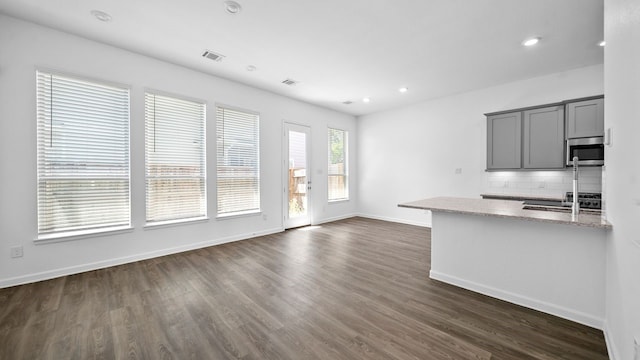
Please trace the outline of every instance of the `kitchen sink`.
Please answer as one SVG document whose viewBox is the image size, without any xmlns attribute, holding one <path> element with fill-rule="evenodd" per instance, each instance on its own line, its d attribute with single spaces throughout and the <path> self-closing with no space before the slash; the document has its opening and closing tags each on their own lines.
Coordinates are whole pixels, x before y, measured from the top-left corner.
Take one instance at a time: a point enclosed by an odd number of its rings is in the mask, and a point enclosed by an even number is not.
<svg viewBox="0 0 640 360">
<path fill-rule="evenodd" d="M 566 203 L 560 200 L 542 200 L 538 199 L 536 200 L 525 200 L 524 203 L 525 206 L 541 206 L 562 207 L 567 207 L 571 210 L 571 205 L 570 203 Z"/>
<path fill-rule="evenodd" d="M 523 209 L 526 210 L 551 211 L 556 212 L 571 213 L 572 209 L 571 205 L 564 205 L 561 201 L 543 200 L 537 200 L 535 201 L 525 201 L 524 204 Z M 590 209 L 580 208 L 580 214 L 589 214 L 600 215 L 602 210 L 594 209 Z"/>
</svg>

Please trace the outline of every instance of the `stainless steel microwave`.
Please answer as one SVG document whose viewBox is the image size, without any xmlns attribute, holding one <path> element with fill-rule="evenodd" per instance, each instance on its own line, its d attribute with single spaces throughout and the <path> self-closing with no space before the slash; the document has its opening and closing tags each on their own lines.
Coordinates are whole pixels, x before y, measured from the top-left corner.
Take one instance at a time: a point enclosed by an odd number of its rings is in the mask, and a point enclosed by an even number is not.
<svg viewBox="0 0 640 360">
<path fill-rule="evenodd" d="M 588 138 L 567 139 L 567 148 L 566 155 L 567 153 L 566 166 L 573 166 L 573 157 L 578 156 L 578 165 L 595 166 L 600 166 L 604 165 L 604 141 L 603 137 L 592 137 Z"/>
</svg>

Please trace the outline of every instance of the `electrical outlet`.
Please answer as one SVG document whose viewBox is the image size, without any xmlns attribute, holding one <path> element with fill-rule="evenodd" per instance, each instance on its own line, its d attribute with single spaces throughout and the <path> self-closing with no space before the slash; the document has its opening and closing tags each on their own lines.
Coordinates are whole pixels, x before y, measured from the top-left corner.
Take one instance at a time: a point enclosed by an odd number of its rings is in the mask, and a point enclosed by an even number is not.
<svg viewBox="0 0 640 360">
<path fill-rule="evenodd" d="M 640 335 L 634 337 L 634 360 L 640 360 Z"/>
<path fill-rule="evenodd" d="M 455 174 L 461 174 L 462 172 L 462 168 L 456 168 L 455 170 Z"/>
<path fill-rule="evenodd" d="M 503 188 L 505 188 L 509 187 L 509 182 L 508 181 L 504 181 Z"/>
<path fill-rule="evenodd" d="M 11 253 L 11 258 L 18 258 L 23 256 L 23 247 L 21 246 L 15 246 L 10 249 Z"/>
<path fill-rule="evenodd" d="M 541 189 L 546 187 L 546 183 L 547 182 L 543 181 L 538 184 L 538 188 L 542 188 Z"/>
</svg>

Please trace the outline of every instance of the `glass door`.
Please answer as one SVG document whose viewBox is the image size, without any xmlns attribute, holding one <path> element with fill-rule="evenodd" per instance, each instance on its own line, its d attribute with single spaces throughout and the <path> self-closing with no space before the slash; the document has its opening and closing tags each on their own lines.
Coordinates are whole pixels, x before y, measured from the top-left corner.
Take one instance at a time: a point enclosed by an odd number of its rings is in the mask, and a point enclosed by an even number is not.
<svg viewBox="0 0 640 360">
<path fill-rule="evenodd" d="M 285 207 L 284 225 L 285 229 L 302 226 L 309 225 L 311 221 L 308 207 L 311 188 L 310 170 L 309 161 L 310 137 L 310 129 L 309 127 L 288 123 L 284 123 L 285 147 L 284 155 L 285 163 L 285 168 L 284 181 L 285 189 L 284 193 Z"/>
</svg>

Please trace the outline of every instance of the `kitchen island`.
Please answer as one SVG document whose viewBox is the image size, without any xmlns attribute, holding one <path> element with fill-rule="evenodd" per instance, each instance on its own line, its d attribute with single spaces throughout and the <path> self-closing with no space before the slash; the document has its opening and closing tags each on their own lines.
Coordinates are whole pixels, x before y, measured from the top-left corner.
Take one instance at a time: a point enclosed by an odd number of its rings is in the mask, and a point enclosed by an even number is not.
<svg viewBox="0 0 640 360">
<path fill-rule="evenodd" d="M 568 213 L 522 209 L 522 201 L 440 197 L 399 204 L 400 207 L 432 211 L 431 252 L 431 278 L 598 328 L 602 328 L 604 316 L 605 268 L 605 246 L 606 232 L 612 226 L 599 215 L 579 215 L 575 217 Z"/>
</svg>

